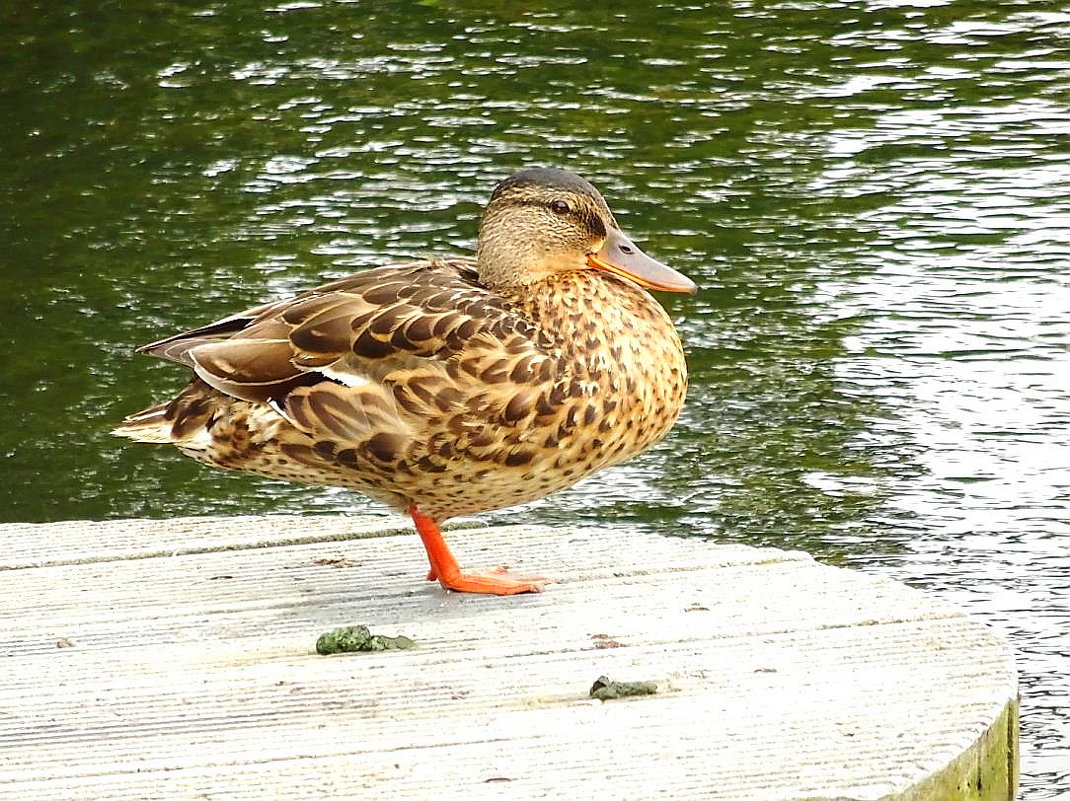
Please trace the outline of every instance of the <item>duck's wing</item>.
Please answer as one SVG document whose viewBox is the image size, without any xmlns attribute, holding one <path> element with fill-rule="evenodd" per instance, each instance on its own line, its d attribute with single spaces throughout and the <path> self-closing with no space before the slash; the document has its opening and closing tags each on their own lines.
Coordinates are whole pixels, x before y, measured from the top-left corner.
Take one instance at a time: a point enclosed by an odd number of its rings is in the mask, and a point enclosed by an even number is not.
<svg viewBox="0 0 1070 801">
<path fill-rule="evenodd" d="M 537 400 L 527 385 L 552 378 L 556 362 L 545 334 L 503 300 L 480 286 L 471 259 L 455 259 L 368 270 L 284 301 L 258 307 L 146 346 L 141 351 L 190 366 L 203 381 L 228 395 L 249 401 L 271 403 L 296 425 L 306 430 L 336 429 L 336 435 L 355 436 L 356 419 L 347 422 L 344 416 L 356 401 L 417 415 L 444 414 L 471 403 L 482 388 L 511 382 L 516 386 L 502 390 L 499 412 L 515 416 L 530 411 Z"/>
</svg>

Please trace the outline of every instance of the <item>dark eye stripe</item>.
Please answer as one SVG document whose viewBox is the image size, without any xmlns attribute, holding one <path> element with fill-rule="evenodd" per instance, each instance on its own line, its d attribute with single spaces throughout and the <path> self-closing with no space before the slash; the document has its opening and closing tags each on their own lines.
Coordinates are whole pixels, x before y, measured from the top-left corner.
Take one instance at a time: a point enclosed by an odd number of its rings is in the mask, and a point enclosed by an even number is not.
<svg viewBox="0 0 1070 801">
<path fill-rule="evenodd" d="M 562 200 L 545 201 L 524 199 L 522 200 L 511 201 L 513 205 L 522 206 L 534 206 L 542 208 L 546 208 L 558 214 L 567 214 L 574 211 L 569 204 Z"/>
<path fill-rule="evenodd" d="M 602 237 L 606 236 L 606 228 L 603 222 L 596 214 L 585 209 L 574 209 L 569 207 L 568 213 L 578 219 L 589 231 L 597 236 Z M 510 200 L 510 205 L 519 206 L 534 206 L 551 210 L 553 203 L 562 201 L 553 201 L 549 202 L 527 199 Z"/>
</svg>

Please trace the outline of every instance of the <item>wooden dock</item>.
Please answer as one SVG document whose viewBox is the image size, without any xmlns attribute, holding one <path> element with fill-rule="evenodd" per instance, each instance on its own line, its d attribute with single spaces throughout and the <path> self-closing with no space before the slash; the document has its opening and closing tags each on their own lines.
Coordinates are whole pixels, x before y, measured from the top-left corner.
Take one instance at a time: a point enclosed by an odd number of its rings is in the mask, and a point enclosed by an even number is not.
<svg viewBox="0 0 1070 801">
<path fill-rule="evenodd" d="M 0 525 L 0 794 L 5 800 L 90 799 L 555 799 L 910 800 L 1012 799 L 1017 779 L 1017 676 L 1007 644 L 980 623 L 935 598 L 891 581 L 819 564 L 804 554 L 605 530 L 530 527 L 462 528 L 446 535 L 464 566 L 500 565 L 558 578 L 543 594 L 503 598 L 454 595 L 425 580 L 423 548 L 403 520 L 331 516 Z M 321 656 L 313 649 L 319 633 L 352 623 L 415 640 L 415 649 Z M 592 682 L 601 677 L 657 682 L 656 695 L 606 701 L 588 698 Z"/>
</svg>

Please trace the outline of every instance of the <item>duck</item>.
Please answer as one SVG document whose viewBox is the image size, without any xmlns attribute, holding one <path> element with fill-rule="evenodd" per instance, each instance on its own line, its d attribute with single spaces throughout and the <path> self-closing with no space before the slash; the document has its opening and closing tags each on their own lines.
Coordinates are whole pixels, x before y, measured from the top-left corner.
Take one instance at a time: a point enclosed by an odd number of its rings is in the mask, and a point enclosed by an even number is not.
<svg viewBox="0 0 1070 801">
<path fill-rule="evenodd" d="M 665 438 L 683 409 L 688 374 L 681 340 L 667 312 L 649 292 L 695 293 L 695 282 L 646 254 L 623 232 L 598 189 L 575 173 L 552 167 L 528 167 L 497 183 L 481 218 L 474 256 L 438 256 L 367 269 L 286 299 L 270 302 L 143 346 L 137 351 L 190 368 L 191 380 L 174 398 L 127 417 L 112 433 L 140 442 L 170 445 L 205 465 L 277 479 L 353 489 L 410 516 L 431 564 L 427 578 L 450 591 L 502 595 L 542 591 L 550 578 L 514 574 L 503 568 L 463 571 L 441 534 L 444 521 L 532 502 L 569 486 L 599 470 L 626 461 Z"/>
</svg>

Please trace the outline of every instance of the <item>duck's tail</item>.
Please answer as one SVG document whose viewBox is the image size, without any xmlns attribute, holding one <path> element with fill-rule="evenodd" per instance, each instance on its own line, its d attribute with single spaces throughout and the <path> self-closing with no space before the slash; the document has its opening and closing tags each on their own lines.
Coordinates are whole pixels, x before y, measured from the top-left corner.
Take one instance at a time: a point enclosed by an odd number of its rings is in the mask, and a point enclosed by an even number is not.
<svg viewBox="0 0 1070 801">
<path fill-rule="evenodd" d="M 138 442 L 160 444 L 169 444 L 174 443 L 173 420 L 169 419 L 168 412 L 171 406 L 171 402 L 165 402 L 126 417 L 121 425 L 111 431 L 113 435 L 125 437 Z"/>
</svg>

